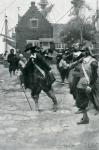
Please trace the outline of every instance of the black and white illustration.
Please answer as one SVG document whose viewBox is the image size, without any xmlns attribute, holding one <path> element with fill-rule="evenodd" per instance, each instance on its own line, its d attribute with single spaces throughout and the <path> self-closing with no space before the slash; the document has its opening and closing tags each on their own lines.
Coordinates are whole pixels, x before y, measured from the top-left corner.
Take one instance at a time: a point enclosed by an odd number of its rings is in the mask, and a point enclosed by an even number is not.
<svg viewBox="0 0 99 150">
<path fill-rule="evenodd" d="M 25 0 L 0 0 L 0 24 L 1 22 L 0 31 L 0 150 L 75 150 L 99 150 L 99 0 Z"/>
</svg>

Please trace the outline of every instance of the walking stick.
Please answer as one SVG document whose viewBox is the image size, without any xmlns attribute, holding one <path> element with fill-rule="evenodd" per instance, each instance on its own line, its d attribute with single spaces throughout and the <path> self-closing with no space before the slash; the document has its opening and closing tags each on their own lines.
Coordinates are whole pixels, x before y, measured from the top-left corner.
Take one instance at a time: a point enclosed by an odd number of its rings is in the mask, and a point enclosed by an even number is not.
<svg viewBox="0 0 99 150">
<path fill-rule="evenodd" d="M 17 75 L 17 79 L 18 79 L 23 92 L 28 103 L 31 111 L 32 111 L 32 108 L 28 98 L 24 89 L 21 83 L 20 84 L 20 80 L 18 76 Z"/>
</svg>

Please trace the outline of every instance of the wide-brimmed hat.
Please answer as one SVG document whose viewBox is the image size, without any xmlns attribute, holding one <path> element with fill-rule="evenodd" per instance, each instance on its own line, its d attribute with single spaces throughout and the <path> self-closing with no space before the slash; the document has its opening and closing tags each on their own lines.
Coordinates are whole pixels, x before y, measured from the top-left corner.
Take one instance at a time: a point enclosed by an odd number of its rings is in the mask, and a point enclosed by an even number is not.
<svg viewBox="0 0 99 150">
<path fill-rule="evenodd" d="M 32 43 L 30 43 L 26 45 L 26 50 L 25 48 L 24 52 L 30 51 L 33 52 L 31 53 L 36 52 L 37 46 L 32 46 Z"/>
</svg>

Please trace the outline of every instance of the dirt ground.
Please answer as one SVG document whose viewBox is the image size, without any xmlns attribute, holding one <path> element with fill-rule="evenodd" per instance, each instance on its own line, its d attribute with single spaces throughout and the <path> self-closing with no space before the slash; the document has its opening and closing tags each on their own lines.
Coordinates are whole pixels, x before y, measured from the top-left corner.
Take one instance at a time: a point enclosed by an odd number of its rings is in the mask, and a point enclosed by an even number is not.
<svg viewBox="0 0 99 150">
<path fill-rule="evenodd" d="M 59 103 L 59 108 L 57 112 L 53 112 L 51 108 L 52 108 L 52 101 L 47 97 L 45 93 L 41 93 L 39 102 L 39 106 L 41 110 L 40 112 L 35 112 L 34 102 L 30 96 L 30 92 L 28 89 L 26 92 L 27 95 L 32 107 L 32 112 L 30 109 L 22 89 L 19 84 L 17 76 L 10 77 L 8 72 L 8 68 L 4 68 L 3 65 L 0 65 L 0 150 L 99 150 L 99 115 L 94 115 L 95 112 L 92 108 L 88 113 L 91 122 L 87 125 L 77 125 L 77 120 L 78 122 L 83 114 L 75 114 L 78 108 L 73 107 L 74 101 L 72 97 L 73 96 L 69 94 L 69 90 L 67 80 L 64 86 L 60 83 L 60 79 L 59 75 L 55 66 L 53 66 L 53 70 L 57 79 L 53 86 Z"/>
</svg>

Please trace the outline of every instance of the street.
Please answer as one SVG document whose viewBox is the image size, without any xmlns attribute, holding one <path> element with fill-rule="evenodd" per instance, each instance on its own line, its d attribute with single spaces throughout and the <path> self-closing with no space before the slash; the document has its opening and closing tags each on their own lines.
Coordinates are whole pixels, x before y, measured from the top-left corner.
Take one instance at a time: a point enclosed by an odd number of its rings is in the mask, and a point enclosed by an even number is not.
<svg viewBox="0 0 99 150">
<path fill-rule="evenodd" d="M 40 112 L 35 112 L 34 102 L 30 94 L 30 90 L 25 90 L 32 107 L 32 112 L 30 109 L 22 89 L 20 86 L 17 76 L 10 77 L 8 70 L 8 68 L 4 68 L 4 66 L 0 64 L 0 150 L 99 150 L 99 115 L 94 116 L 95 110 L 91 109 L 88 113 L 90 120 L 89 124 L 85 125 L 77 125 L 77 121 L 78 122 L 82 116 L 82 114 L 75 114 L 77 108 L 73 106 L 74 102 L 72 95 L 69 94 L 69 88 L 66 80 L 65 86 L 61 84 L 59 75 L 55 66 L 53 66 L 53 70 L 57 79 L 53 86 L 56 94 L 59 105 L 59 108 L 57 112 L 53 112 L 51 108 L 52 108 L 52 101 L 47 97 L 45 93 L 41 93 L 39 101 Z"/>
</svg>

